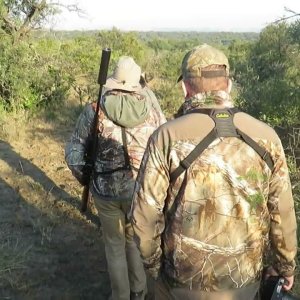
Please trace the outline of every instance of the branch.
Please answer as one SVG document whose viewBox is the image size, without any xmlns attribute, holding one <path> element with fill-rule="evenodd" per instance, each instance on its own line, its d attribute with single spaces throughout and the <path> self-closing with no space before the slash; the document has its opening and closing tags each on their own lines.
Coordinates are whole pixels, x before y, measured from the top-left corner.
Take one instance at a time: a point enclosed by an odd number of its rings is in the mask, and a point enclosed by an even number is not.
<svg viewBox="0 0 300 300">
<path fill-rule="evenodd" d="M 60 3 L 60 0 L 22 0 L 22 1 L 11 2 L 10 5 L 4 5 L 3 9 L 8 10 L 0 15 L 0 19 L 2 23 L 0 27 L 5 33 L 13 37 L 13 41 L 14 43 L 19 41 L 31 31 L 41 27 L 46 22 L 48 18 L 54 15 L 59 12 L 60 8 L 66 9 L 70 12 L 76 12 L 80 17 L 84 17 L 87 15 L 86 12 L 79 8 L 78 3 L 72 4 L 64 4 Z"/>
<path fill-rule="evenodd" d="M 289 19 L 292 18 L 300 16 L 300 13 L 298 13 L 286 7 L 284 7 L 284 10 L 287 12 L 292 14 L 292 15 L 285 17 L 283 17 L 273 22 L 274 23 L 276 24 Z"/>
<path fill-rule="evenodd" d="M 7 34 L 11 34 L 12 36 L 16 31 L 17 33 L 17 28 L 13 22 L 7 17 L 9 16 L 3 16 L 2 19 L 4 23 L 1 27 Z"/>
<path fill-rule="evenodd" d="M 75 12 L 77 13 L 79 17 L 86 17 L 87 15 L 87 14 L 84 10 L 80 9 L 78 4 L 68 4 L 70 5 L 63 4 L 59 2 L 51 2 L 50 6 L 54 6 L 63 8 L 69 11 L 70 12 Z"/>
<path fill-rule="evenodd" d="M 42 12 L 47 6 L 46 0 L 42 0 L 39 4 L 33 5 L 27 15 L 23 23 L 20 27 L 18 31 L 20 36 L 29 32 L 32 26 L 29 26 L 33 23 L 34 19 L 41 15 Z"/>
</svg>

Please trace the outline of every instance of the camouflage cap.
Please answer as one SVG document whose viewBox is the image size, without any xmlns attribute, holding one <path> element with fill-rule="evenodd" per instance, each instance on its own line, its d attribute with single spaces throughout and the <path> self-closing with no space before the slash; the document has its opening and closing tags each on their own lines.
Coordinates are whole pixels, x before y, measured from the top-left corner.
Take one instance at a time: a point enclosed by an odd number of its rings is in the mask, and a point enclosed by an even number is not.
<svg viewBox="0 0 300 300">
<path fill-rule="evenodd" d="M 133 92 L 135 91 L 139 91 L 141 88 L 140 82 L 139 84 L 141 73 L 141 68 L 137 65 L 132 57 L 126 56 L 122 56 L 119 60 L 114 70 L 113 75 L 108 78 L 105 85 L 106 88 L 111 90 L 115 89 Z"/>
<path fill-rule="evenodd" d="M 184 57 L 182 62 L 181 71 L 182 72 L 178 80 L 179 81 L 183 79 L 198 77 L 204 77 L 208 78 L 219 77 L 224 76 L 224 77 L 229 75 L 229 63 L 227 58 L 224 53 L 217 49 L 207 44 L 203 44 L 194 48 L 187 53 Z M 223 65 L 226 67 L 225 70 L 211 70 L 203 71 L 202 69 L 211 65 Z"/>
</svg>

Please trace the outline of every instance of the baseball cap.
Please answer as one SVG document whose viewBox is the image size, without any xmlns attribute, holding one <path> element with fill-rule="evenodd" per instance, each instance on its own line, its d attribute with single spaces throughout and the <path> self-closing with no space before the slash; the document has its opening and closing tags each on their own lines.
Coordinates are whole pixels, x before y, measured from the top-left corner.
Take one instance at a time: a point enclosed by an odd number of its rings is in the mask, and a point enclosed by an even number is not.
<svg viewBox="0 0 300 300">
<path fill-rule="evenodd" d="M 199 77 L 211 78 L 224 76 L 225 77 L 229 75 L 229 63 L 227 58 L 223 52 L 207 44 L 203 44 L 194 48 L 187 53 L 186 54 L 183 59 L 181 69 L 181 74 L 177 81 L 178 82 L 183 79 Z M 202 69 L 211 65 L 223 65 L 226 67 L 224 71 L 223 69 L 217 70 L 204 70 Z"/>
<path fill-rule="evenodd" d="M 116 89 L 133 92 L 141 89 L 140 80 L 141 72 L 141 68 L 137 65 L 132 57 L 126 56 L 122 56 L 117 63 L 113 73 L 107 80 L 105 86 L 108 89 Z"/>
</svg>

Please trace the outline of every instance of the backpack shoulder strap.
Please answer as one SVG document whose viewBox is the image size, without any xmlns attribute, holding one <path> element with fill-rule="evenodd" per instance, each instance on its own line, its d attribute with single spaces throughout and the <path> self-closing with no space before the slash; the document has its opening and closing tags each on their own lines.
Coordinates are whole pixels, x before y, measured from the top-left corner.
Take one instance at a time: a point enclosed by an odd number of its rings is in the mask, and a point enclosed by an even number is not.
<svg viewBox="0 0 300 300">
<path fill-rule="evenodd" d="M 217 134 L 214 127 L 204 138 L 190 153 L 186 158 L 181 161 L 180 162 L 179 166 L 170 174 L 170 180 L 171 182 L 175 182 L 178 177 L 185 171 L 190 167 L 190 166 L 202 153 L 217 137 Z"/>
<path fill-rule="evenodd" d="M 238 128 L 237 131 L 243 141 L 247 144 L 254 150 L 255 150 L 262 160 L 266 161 L 265 162 L 268 166 L 271 171 L 273 171 L 274 167 L 274 163 L 270 153 L 264 148 L 261 146 L 249 136 L 240 130 Z"/>
<path fill-rule="evenodd" d="M 170 179 L 171 183 L 175 182 L 178 177 L 191 166 L 191 165 L 214 140 L 219 137 L 236 137 L 241 139 L 253 149 L 266 163 L 272 172 L 274 165 L 273 161 L 269 152 L 267 151 L 251 138 L 247 135 L 235 127 L 233 121 L 233 117 L 235 113 L 240 112 L 238 108 L 232 107 L 234 108 L 218 109 L 196 109 L 188 113 L 198 113 L 205 114 L 212 118 L 215 123 L 215 127 L 210 131 L 190 153 L 186 158 L 181 161 L 179 165 L 170 175 Z"/>
<path fill-rule="evenodd" d="M 189 154 L 186 158 L 180 161 L 179 165 L 170 175 L 170 181 L 171 183 L 176 181 L 176 180 L 183 172 L 187 170 L 190 166 L 202 153 L 217 137 L 217 133 L 214 127 L 201 141 Z M 210 109 L 195 109 L 188 113 L 199 113 L 206 114 L 210 116 L 214 110 Z"/>
<path fill-rule="evenodd" d="M 122 139 L 124 155 L 125 166 L 124 164 L 123 169 L 128 170 L 130 170 L 131 169 L 130 160 L 128 152 L 127 140 L 126 135 L 125 127 L 122 126 L 121 128 L 122 134 Z"/>
</svg>

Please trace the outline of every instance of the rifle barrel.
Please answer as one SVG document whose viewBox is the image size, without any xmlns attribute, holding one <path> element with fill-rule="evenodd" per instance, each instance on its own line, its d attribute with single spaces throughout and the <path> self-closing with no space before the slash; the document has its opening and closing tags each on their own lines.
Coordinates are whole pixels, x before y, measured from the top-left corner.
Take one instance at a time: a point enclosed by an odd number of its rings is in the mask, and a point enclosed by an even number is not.
<svg viewBox="0 0 300 300">
<path fill-rule="evenodd" d="M 109 48 L 104 48 L 102 51 L 100 66 L 98 77 L 98 82 L 100 86 L 96 109 L 95 114 L 94 123 L 93 121 L 92 140 L 92 144 L 90 156 L 92 159 L 91 173 L 89 177 L 89 182 L 86 186 L 85 184 L 82 194 L 82 199 L 81 212 L 85 212 L 87 209 L 89 199 L 90 195 L 89 187 L 94 167 L 95 162 L 97 155 L 96 150 L 97 152 L 97 146 L 98 142 L 97 138 L 98 128 L 98 115 L 100 107 L 100 103 L 102 96 L 102 92 L 104 84 L 105 86 L 108 71 L 109 61 L 110 61 L 111 49 Z"/>
</svg>

